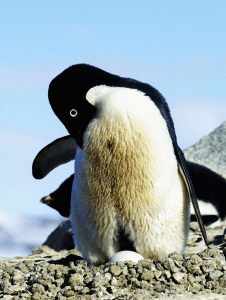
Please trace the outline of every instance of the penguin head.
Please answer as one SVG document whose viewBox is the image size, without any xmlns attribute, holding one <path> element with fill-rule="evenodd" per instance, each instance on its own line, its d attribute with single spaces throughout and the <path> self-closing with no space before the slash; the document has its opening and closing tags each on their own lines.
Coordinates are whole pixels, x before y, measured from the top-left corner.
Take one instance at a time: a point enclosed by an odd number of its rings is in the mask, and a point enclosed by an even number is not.
<svg viewBox="0 0 226 300">
<path fill-rule="evenodd" d="M 64 125 L 70 134 L 76 141 L 81 149 L 83 145 L 83 134 L 88 124 L 95 114 L 96 108 L 86 100 L 86 93 L 94 86 L 104 84 L 108 85 L 112 81 L 112 77 L 118 77 L 95 67 L 85 64 L 77 64 L 79 65 L 74 65 L 65 70 L 52 80 L 49 86 L 48 96 L 51 107 L 56 115 Z"/>
<path fill-rule="evenodd" d="M 87 100 L 86 95 L 90 89 L 96 86 L 104 85 L 110 87 L 122 87 L 141 91 L 153 101 L 160 111 L 163 117 L 166 121 L 169 132 L 173 141 L 176 143 L 176 137 L 173 123 L 168 106 L 163 96 L 154 88 L 148 84 L 140 82 L 131 78 L 125 78 L 112 74 L 93 66 L 86 64 L 78 64 L 69 67 L 53 79 L 49 86 L 48 96 L 49 98 L 50 104 L 54 112 L 67 129 L 69 133 L 75 140 L 79 147 L 82 148 L 83 144 L 83 135 L 90 121 L 94 116 L 96 112 L 96 108 Z"/>
</svg>

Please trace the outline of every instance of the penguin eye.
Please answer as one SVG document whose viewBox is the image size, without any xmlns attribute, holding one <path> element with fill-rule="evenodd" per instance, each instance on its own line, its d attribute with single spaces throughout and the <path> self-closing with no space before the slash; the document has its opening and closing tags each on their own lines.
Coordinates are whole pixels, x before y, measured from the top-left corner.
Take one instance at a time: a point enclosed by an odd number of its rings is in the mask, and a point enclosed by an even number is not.
<svg viewBox="0 0 226 300">
<path fill-rule="evenodd" d="M 78 114 L 77 110 L 73 109 L 70 111 L 70 116 L 73 117 L 74 117 Z"/>
</svg>

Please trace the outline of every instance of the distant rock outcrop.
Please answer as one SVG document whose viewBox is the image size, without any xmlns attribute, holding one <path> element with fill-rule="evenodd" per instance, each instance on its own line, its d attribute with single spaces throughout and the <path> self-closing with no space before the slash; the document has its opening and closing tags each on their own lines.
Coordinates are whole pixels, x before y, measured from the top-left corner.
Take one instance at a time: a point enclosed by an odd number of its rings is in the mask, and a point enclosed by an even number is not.
<svg viewBox="0 0 226 300">
<path fill-rule="evenodd" d="M 184 150 L 185 158 L 190 161 L 203 165 L 207 167 L 226 178 L 226 121 L 223 124 L 207 135 L 202 138 L 194 145 Z"/>
</svg>

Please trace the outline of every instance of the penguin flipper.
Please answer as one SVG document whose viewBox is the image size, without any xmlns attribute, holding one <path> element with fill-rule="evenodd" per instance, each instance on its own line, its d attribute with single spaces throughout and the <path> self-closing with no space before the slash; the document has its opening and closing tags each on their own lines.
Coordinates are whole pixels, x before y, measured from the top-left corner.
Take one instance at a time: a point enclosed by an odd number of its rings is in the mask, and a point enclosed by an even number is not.
<svg viewBox="0 0 226 300">
<path fill-rule="evenodd" d="M 38 153 L 33 162 L 32 169 L 32 173 L 34 178 L 38 179 L 42 179 L 43 178 L 51 171 L 58 166 L 62 164 L 64 164 L 76 158 L 75 157 L 75 156 L 77 148 L 77 144 L 74 139 L 69 135 L 64 137 L 57 139 L 45 147 Z"/>
<path fill-rule="evenodd" d="M 202 219 L 197 200 L 194 188 L 191 180 L 183 153 L 179 147 L 177 146 L 175 147 L 174 147 L 178 161 L 178 165 L 179 171 L 186 185 L 190 199 L 191 199 L 195 214 L 205 242 L 208 248 L 208 241 L 206 232 Z"/>
</svg>

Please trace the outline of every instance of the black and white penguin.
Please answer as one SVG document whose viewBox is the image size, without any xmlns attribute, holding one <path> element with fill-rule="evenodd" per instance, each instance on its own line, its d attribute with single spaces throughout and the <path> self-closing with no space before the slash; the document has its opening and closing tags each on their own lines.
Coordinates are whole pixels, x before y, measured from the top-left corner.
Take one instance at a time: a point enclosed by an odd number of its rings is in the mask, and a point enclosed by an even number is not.
<svg viewBox="0 0 226 300">
<path fill-rule="evenodd" d="M 98 264 L 106 262 L 117 252 L 123 250 L 134 250 L 146 258 L 166 257 L 170 253 L 176 251 L 182 252 L 186 244 L 190 219 L 190 208 L 189 195 L 207 245 L 207 238 L 200 214 L 195 194 L 182 151 L 178 146 L 173 123 L 168 106 L 164 98 L 156 89 L 149 85 L 129 78 L 123 78 L 86 64 L 78 64 L 70 67 L 57 76 L 50 84 L 48 93 L 50 104 L 54 112 L 65 126 L 70 135 L 52 143 L 40 152 L 41 160 L 38 155 L 33 164 L 33 174 L 35 178 L 42 178 L 55 167 L 67 161 L 67 149 L 65 144 L 73 138 L 78 146 L 75 157 L 75 169 L 71 200 L 71 222 L 74 242 L 76 247 L 91 264 Z M 50 160 L 52 166 L 45 169 L 42 165 L 49 165 Z M 57 154 L 59 145 L 61 154 Z M 71 161 L 71 151 L 68 158 Z"/>
<path fill-rule="evenodd" d="M 226 181 L 223 177 L 206 167 L 202 165 L 197 164 L 193 162 L 187 161 L 188 170 L 194 187 L 200 209 L 201 214 L 203 222 L 207 226 L 212 228 L 220 225 L 226 224 Z M 71 196 L 73 180 L 74 180 L 74 174 L 73 174 L 65 180 L 55 191 L 51 193 L 47 196 L 42 198 L 41 201 L 43 203 L 58 211 L 61 215 L 68 218 L 70 214 Z M 191 207 L 191 221 L 196 221 L 195 213 L 193 207 Z"/>
<path fill-rule="evenodd" d="M 226 224 L 226 180 L 221 176 L 215 172 L 208 168 L 204 166 L 193 162 L 187 161 L 188 170 L 195 190 L 203 221 L 206 226 L 212 228 Z M 194 211 L 191 206 L 191 221 L 195 221 Z"/>
<path fill-rule="evenodd" d="M 68 217 L 70 216 L 71 196 L 72 186 L 74 178 L 74 174 L 73 174 L 63 182 L 55 191 L 51 193 L 47 196 L 44 197 L 39 201 L 47 205 L 56 210 L 60 213 L 60 215 L 64 217 Z"/>
</svg>

